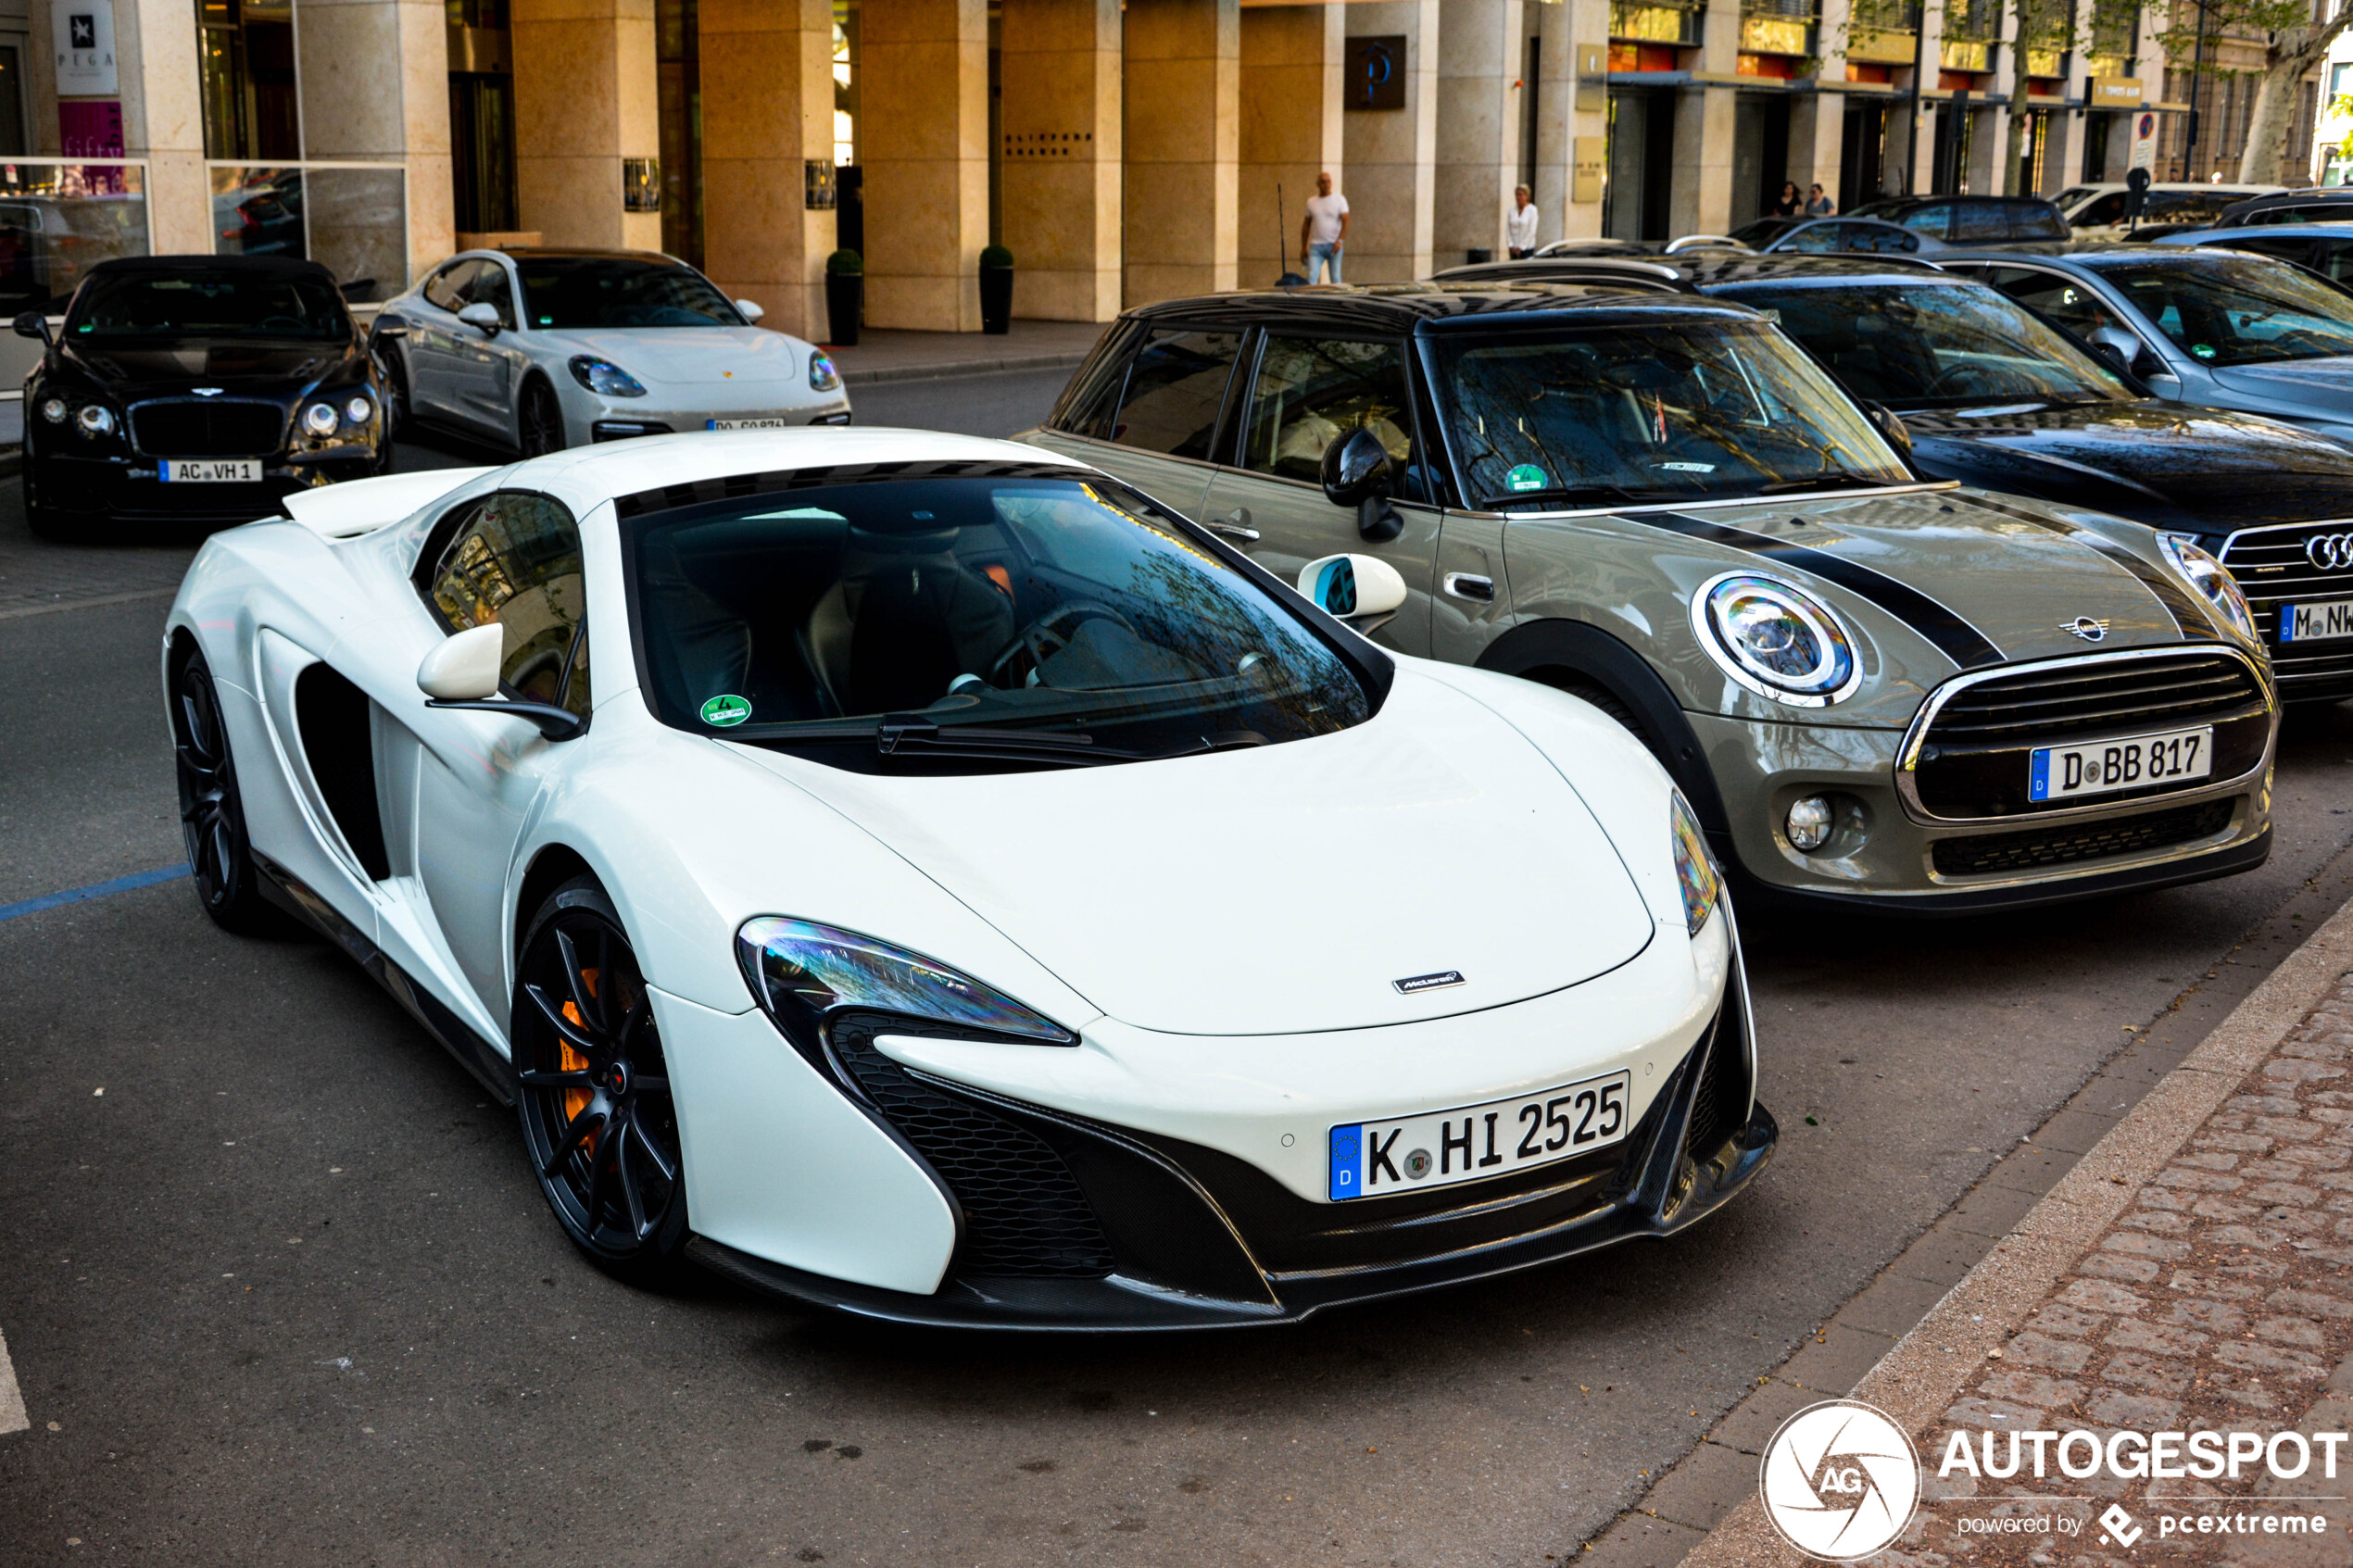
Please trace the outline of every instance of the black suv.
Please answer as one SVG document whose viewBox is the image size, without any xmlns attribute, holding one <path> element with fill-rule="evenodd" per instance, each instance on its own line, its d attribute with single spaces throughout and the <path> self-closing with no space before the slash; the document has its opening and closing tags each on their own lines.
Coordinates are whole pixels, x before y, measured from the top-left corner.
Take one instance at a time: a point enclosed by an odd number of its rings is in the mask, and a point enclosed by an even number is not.
<svg viewBox="0 0 2353 1568">
<path fill-rule="evenodd" d="M 275 257 L 161 257 L 112 260 L 90 269 L 68 300 L 61 332 L 53 340 L 45 316 L 33 310 L 14 319 L 17 333 L 44 340 L 47 349 L 24 385 L 24 498 L 30 525 L 44 536 L 85 535 L 112 521 L 205 527 L 239 523 L 276 512 L 281 497 L 305 487 L 383 471 L 390 458 L 382 393 L 366 343 L 330 270 L 316 263 Z"/>
<path fill-rule="evenodd" d="M 1964 245 L 2065 242 L 2072 235 L 2067 220 L 2054 204 L 2042 198 L 1947 195 L 1886 198 L 1859 206 L 1847 216 L 1877 219 L 1896 224 L 1948 245 Z"/>
</svg>

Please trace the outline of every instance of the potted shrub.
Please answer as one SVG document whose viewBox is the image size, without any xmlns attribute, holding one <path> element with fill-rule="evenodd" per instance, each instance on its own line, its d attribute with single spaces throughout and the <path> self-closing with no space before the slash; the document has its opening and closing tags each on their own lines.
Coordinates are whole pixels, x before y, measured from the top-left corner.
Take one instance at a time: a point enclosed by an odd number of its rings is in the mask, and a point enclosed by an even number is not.
<svg viewBox="0 0 2353 1568">
<path fill-rule="evenodd" d="M 982 323 L 984 333 L 1003 335 L 1009 332 L 1014 273 L 1014 259 L 1012 252 L 1004 246 L 992 245 L 985 248 L 980 256 L 978 278 Z"/>
<path fill-rule="evenodd" d="M 827 257 L 825 277 L 829 345 L 848 348 L 858 345 L 862 310 L 862 257 L 856 250 L 837 249 Z"/>
</svg>

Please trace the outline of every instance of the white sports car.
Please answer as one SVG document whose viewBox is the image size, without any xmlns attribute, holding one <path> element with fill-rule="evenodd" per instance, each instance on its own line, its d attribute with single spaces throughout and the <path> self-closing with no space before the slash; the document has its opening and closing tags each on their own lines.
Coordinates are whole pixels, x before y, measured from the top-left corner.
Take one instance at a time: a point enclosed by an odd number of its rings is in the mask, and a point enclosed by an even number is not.
<svg viewBox="0 0 2353 1568">
<path fill-rule="evenodd" d="M 650 253 L 519 249 L 464 252 L 443 263 L 415 287 L 384 304 L 371 332 L 371 350 L 384 377 L 396 428 L 418 420 L 530 457 L 590 443 L 679 432 L 849 423 L 850 403 L 831 359 L 812 343 L 756 326 L 763 312 L 752 300 L 730 300 L 698 270 L 669 257 Z"/>
<path fill-rule="evenodd" d="M 366 480 L 288 497 L 289 515 L 212 535 L 172 607 L 161 657 L 195 881 L 208 911 L 233 931 L 296 915 L 335 939 L 500 1097 L 517 1103 L 526 1149 L 560 1225 L 598 1262 L 642 1278 L 696 1261 L 789 1298 L 901 1322 L 1026 1328 L 1155 1329 L 1279 1322 L 1334 1304 L 1494 1274 L 1695 1223 L 1755 1177 L 1777 1135 L 1754 1096 L 1752 1035 L 1731 917 L 1690 814 L 1655 762 L 1607 717 L 1533 683 L 1385 653 L 1351 628 L 1402 603 L 1403 583 L 1370 556 L 1311 562 L 1299 591 L 1122 483 L 1035 447 L 876 429 L 650 440 L 483 469 Z"/>
</svg>

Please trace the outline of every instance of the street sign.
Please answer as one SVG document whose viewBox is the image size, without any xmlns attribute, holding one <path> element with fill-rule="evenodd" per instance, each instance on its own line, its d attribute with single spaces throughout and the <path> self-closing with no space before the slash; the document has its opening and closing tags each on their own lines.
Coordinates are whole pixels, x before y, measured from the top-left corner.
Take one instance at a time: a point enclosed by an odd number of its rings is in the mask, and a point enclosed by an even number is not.
<svg viewBox="0 0 2353 1568">
<path fill-rule="evenodd" d="M 2154 167 L 2156 161 L 2158 117 L 2155 112 L 2144 109 L 2133 117 L 2129 165 L 2132 169 L 2146 175 Z"/>
</svg>

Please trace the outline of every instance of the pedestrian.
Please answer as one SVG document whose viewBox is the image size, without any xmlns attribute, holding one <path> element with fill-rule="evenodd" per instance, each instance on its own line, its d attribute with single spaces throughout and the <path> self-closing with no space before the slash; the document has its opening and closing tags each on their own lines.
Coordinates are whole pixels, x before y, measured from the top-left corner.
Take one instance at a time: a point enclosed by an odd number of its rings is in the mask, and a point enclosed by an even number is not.
<svg viewBox="0 0 2353 1568">
<path fill-rule="evenodd" d="M 1522 184 L 1514 188 L 1515 208 L 1506 220 L 1507 254 L 1511 259 L 1527 258 L 1534 255 L 1540 209 L 1531 202 L 1531 193 L 1529 186 Z"/>
<path fill-rule="evenodd" d="M 1810 186 L 1810 197 L 1806 206 L 1806 216 L 1818 218 L 1835 215 L 1837 209 L 1835 202 L 1827 195 L 1822 185 L 1817 182 Z"/>
<path fill-rule="evenodd" d="M 1324 281 L 1321 273 L 1327 270 L 1330 283 L 1342 282 L 1342 254 L 1350 220 L 1350 207 L 1345 196 L 1335 193 L 1333 178 L 1327 171 L 1319 173 L 1316 182 L 1317 194 L 1308 199 L 1301 232 L 1301 264 L 1310 284 Z"/>
<path fill-rule="evenodd" d="M 1795 217 L 1802 204 L 1798 186 L 1793 182 L 1784 181 L 1780 195 L 1774 203 L 1773 215 L 1780 217 Z"/>
</svg>

